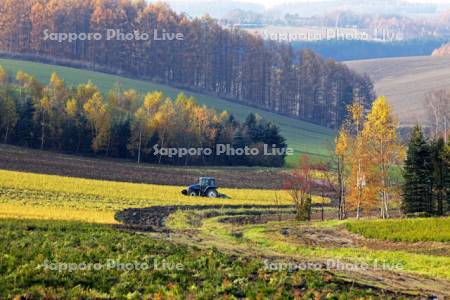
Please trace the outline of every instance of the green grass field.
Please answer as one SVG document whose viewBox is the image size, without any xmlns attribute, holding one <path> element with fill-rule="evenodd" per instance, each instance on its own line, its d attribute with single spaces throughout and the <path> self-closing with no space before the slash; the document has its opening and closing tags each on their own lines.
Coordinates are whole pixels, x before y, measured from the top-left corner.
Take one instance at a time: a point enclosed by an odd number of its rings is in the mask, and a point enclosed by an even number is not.
<svg viewBox="0 0 450 300">
<path fill-rule="evenodd" d="M 395 241 L 412 242 L 430 241 L 443 242 L 450 242 L 450 217 L 445 218 L 429 218 L 407 219 L 377 220 L 351 221 L 346 223 L 346 228 L 351 231 L 367 238 Z"/>
<path fill-rule="evenodd" d="M 215 97 L 185 91 L 186 94 L 191 95 L 196 98 L 199 103 L 206 105 L 220 111 L 225 110 L 230 112 L 238 118 L 242 120 L 251 112 L 258 113 L 266 119 L 274 122 L 281 128 L 283 136 L 287 139 L 289 146 L 295 150 L 296 155 L 287 158 L 288 165 L 296 162 L 297 158 L 300 153 L 307 153 L 316 158 L 320 158 L 329 154 L 329 146 L 333 140 L 333 134 L 332 130 L 310 123 L 282 116 L 228 101 Z M 104 92 L 109 90 L 115 83 L 119 82 L 126 88 L 131 88 L 143 93 L 156 90 L 164 92 L 167 96 L 176 97 L 182 90 L 163 85 L 106 74 L 84 70 L 25 61 L 5 59 L 0 59 L 0 64 L 9 72 L 11 76 L 19 71 L 24 71 L 33 75 L 42 83 L 47 83 L 52 72 L 56 72 L 70 85 L 75 85 L 86 82 L 90 80 L 100 88 Z"/>
<path fill-rule="evenodd" d="M 301 290 L 302 299 L 358 299 L 365 297 L 372 299 L 380 298 L 371 292 L 348 285 L 338 285 L 335 279 L 328 276 L 326 281 L 319 272 L 306 271 L 292 273 L 267 271 L 260 260 L 253 258 L 239 258 L 221 253 L 215 249 L 205 250 L 174 244 L 140 235 L 115 230 L 109 226 L 76 222 L 24 220 L 0 220 L 0 298 L 5 299 L 236 299 L 245 297 L 247 299 L 292 299 L 292 291 Z"/>
</svg>

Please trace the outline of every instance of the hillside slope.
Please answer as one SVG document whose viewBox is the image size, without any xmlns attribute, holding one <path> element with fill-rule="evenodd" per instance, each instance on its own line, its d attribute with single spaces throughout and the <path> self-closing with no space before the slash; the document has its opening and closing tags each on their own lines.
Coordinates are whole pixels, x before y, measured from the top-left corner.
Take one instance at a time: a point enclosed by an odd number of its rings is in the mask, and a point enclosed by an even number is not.
<svg viewBox="0 0 450 300">
<path fill-rule="evenodd" d="M 11 75 L 20 70 L 33 74 L 39 81 L 47 83 L 52 72 L 56 72 L 65 80 L 67 84 L 74 85 L 90 80 L 95 84 L 103 91 L 109 90 L 115 83 L 119 82 L 126 88 L 132 88 L 142 93 L 155 90 L 161 91 L 171 97 L 175 97 L 178 93 L 183 92 L 196 98 L 198 102 L 219 110 L 227 110 L 238 118 L 242 120 L 251 112 L 257 113 L 267 119 L 272 121 L 280 127 L 283 135 L 287 138 L 288 145 L 294 149 L 297 154 L 302 153 L 308 153 L 314 156 L 322 156 L 327 155 L 329 147 L 328 145 L 332 142 L 333 134 L 332 130 L 317 125 L 253 108 L 228 101 L 215 97 L 202 94 L 185 91 L 164 85 L 158 84 L 90 71 L 25 61 L 6 59 L 0 59 L 0 63 Z M 292 157 L 288 157 L 288 163 L 296 162 L 297 156 Z"/>
<path fill-rule="evenodd" d="M 410 125 L 419 121 L 425 123 L 426 119 L 425 98 L 427 93 L 434 90 L 445 88 L 450 88 L 450 57 L 437 57 L 425 56 L 423 57 L 407 57 L 365 60 L 346 62 L 349 67 L 354 70 L 361 73 L 367 73 L 374 82 L 377 95 L 383 95 L 387 97 L 398 115 L 402 125 Z"/>
</svg>

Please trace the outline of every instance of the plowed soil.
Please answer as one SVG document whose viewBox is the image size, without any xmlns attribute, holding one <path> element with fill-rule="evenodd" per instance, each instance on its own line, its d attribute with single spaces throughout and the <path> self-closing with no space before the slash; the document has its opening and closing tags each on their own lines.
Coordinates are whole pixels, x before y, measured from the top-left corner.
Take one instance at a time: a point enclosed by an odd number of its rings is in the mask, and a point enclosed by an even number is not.
<svg viewBox="0 0 450 300">
<path fill-rule="evenodd" d="M 217 177 L 219 187 L 230 188 L 281 189 L 283 170 L 274 168 L 224 167 L 193 167 L 140 164 L 126 160 L 112 159 L 101 159 L 34 150 L 6 145 L 0 145 L 0 169 L 74 177 L 93 179 L 128 182 L 166 185 L 185 186 L 198 182 L 198 177 L 205 176 Z"/>
</svg>

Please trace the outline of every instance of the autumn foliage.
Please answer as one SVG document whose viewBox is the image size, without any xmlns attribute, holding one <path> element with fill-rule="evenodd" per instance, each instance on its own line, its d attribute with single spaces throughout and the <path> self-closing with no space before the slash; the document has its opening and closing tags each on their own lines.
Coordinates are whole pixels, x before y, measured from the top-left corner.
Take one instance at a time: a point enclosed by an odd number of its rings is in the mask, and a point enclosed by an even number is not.
<svg viewBox="0 0 450 300">
<path fill-rule="evenodd" d="M 340 201 L 346 203 L 346 209 L 356 210 L 356 216 L 360 217 L 363 211 L 367 211 L 375 208 L 379 209 L 381 218 L 388 218 L 390 209 L 394 201 L 398 201 L 400 185 L 394 176 L 394 170 L 403 162 L 404 150 L 397 135 L 397 128 L 398 124 L 385 97 L 379 97 L 373 104 L 370 111 L 366 114 L 366 108 L 357 102 L 349 106 L 349 116 L 341 130 L 336 141 L 336 155 L 338 159 L 338 175 L 340 190 Z"/>
<path fill-rule="evenodd" d="M 367 76 L 360 76 L 343 64 L 323 59 L 310 50 L 297 51 L 287 44 L 264 40 L 260 37 L 236 28 L 225 28 L 210 17 L 192 18 L 184 14 L 177 14 L 165 3 L 160 1 L 128 0 L 9 0 L 0 2 L 0 51 L 17 55 L 24 58 L 120 74 L 205 92 L 258 108 L 306 120 L 329 127 L 338 128 L 346 116 L 345 107 L 352 102 L 354 97 L 369 105 L 374 100 L 372 83 Z M 46 29 L 50 33 L 100 33 L 104 38 L 59 42 L 45 37 Z M 136 32 L 149 34 L 149 40 L 105 39 L 110 28 L 126 34 Z M 160 40 L 163 32 L 183 35 L 183 40 Z"/>
<path fill-rule="evenodd" d="M 134 90 L 125 90 L 118 83 L 105 95 L 91 82 L 79 85 L 75 87 L 67 85 L 55 72 L 47 85 L 42 85 L 30 75 L 20 71 L 14 80 L 8 80 L 6 72 L 0 66 L 0 134 L 5 142 L 45 150 L 54 150 L 80 154 L 92 154 L 135 159 L 139 162 L 146 162 L 176 164 L 251 165 L 280 166 L 284 164 L 285 152 L 280 155 L 265 156 L 263 152 L 253 156 L 234 156 L 216 153 L 216 144 L 229 145 L 230 148 L 259 148 L 263 145 L 284 149 L 288 147 L 277 126 L 264 120 L 259 115 L 250 114 L 243 124 L 225 111 L 219 114 L 206 106 L 201 106 L 191 97 L 180 93 L 175 99 L 171 99 L 156 91 L 141 95 Z M 212 149 L 210 156 L 200 154 L 177 156 L 166 156 L 156 153 L 154 146 L 160 148 L 192 149 L 190 148 Z"/>
<path fill-rule="evenodd" d="M 290 196 L 293 202 L 296 212 L 296 219 L 299 221 L 309 221 L 311 218 L 312 190 L 314 182 L 312 174 L 313 170 L 313 166 L 308 156 L 303 154 L 300 158 L 298 167 L 296 168 L 286 176 L 284 181 L 283 186 Z"/>
</svg>

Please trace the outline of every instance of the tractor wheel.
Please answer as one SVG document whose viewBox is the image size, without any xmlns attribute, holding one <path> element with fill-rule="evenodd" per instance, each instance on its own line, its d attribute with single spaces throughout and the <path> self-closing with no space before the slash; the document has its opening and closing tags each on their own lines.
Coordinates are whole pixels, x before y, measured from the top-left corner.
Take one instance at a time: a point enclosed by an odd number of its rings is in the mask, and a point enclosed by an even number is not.
<svg viewBox="0 0 450 300">
<path fill-rule="evenodd" d="M 216 198 L 218 197 L 218 193 L 215 189 L 211 189 L 207 191 L 207 197 L 212 198 Z"/>
<path fill-rule="evenodd" d="M 192 190 L 190 191 L 189 192 L 189 196 L 196 197 L 194 196 L 198 196 L 197 192 Z"/>
</svg>

